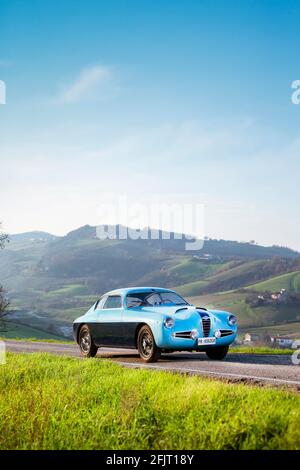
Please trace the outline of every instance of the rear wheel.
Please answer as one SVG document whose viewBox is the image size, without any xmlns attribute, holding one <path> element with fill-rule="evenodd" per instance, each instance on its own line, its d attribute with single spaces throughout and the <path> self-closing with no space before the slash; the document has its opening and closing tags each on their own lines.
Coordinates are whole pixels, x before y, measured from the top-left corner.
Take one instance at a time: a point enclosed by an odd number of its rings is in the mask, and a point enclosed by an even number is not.
<svg viewBox="0 0 300 470">
<path fill-rule="evenodd" d="M 210 359 L 217 360 L 221 360 L 225 358 L 227 354 L 229 347 L 230 346 L 219 346 L 217 347 L 216 347 L 206 350 L 206 354 Z"/>
<path fill-rule="evenodd" d="M 137 338 L 137 346 L 140 356 L 146 363 L 155 362 L 159 359 L 161 353 L 159 349 L 156 345 L 151 329 L 146 325 L 139 330 Z"/>
<path fill-rule="evenodd" d="M 92 338 L 89 327 L 87 325 L 83 325 L 80 330 L 79 335 L 78 342 L 82 356 L 87 357 L 92 357 L 96 356 L 98 348 L 95 345 L 92 339 Z"/>
</svg>

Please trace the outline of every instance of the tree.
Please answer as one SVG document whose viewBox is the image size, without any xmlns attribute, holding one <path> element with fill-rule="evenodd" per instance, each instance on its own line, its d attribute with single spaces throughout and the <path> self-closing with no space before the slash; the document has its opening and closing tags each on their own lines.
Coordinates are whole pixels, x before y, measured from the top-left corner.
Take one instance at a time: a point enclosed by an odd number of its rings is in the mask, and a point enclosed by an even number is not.
<svg viewBox="0 0 300 470">
<path fill-rule="evenodd" d="M 3 329 L 4 329 L 4 320 L 5 316 L 9 313 L 8 309 L 9 303 L 5 296 L 5 292 L 2 286 L 0 286 L 0 330 Z"/>
<path fill-rule="evenodd" d="M 8 307 L 9 303 L 6 297 L 5 296 L 5 292 L 2 286 L 0 284 L 0 329 L 4 327 L 4 318 L 8 313 Z M 8 235 L 2 232 L 1 227 L 1 222 L 0 225 L 0 250 L 4 248 L 5 245 L 8 240 Z"/>
<path fill-rule="evenodd" d="M 0 249 L 3 249 L 5 245 L 5 243 L 9 241 L 8 239 L 8 235 L 7 234 L 2 232 L 1 227 L 1 221 L 0 223 Z"/>
</svg>

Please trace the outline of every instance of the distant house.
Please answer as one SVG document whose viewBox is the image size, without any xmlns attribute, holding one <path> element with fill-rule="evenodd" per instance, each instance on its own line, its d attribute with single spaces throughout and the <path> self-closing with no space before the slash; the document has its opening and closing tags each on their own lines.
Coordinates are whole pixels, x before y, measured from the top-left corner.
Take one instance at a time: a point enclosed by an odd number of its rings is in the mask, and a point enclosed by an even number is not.
<svg viewBox="0 0 300 470">
<path fill-rule="evenodd" d="M 288 298 L 288 291 L 287 293 L 286 289 L 282 289 L 278 292 L 272 293 L 271 295 L 271 299 L 276 302 L 285 302 Z"/>
<path fill-rule="evenodd" d="M 248 302 L 253 308 L 265 305 L 284 303 L 288 303 L 291 299 L 289 292 L 285 290 L 287 289 L 282 289 L 278 292 L 271 293 L 267 292 L 258 295 L 254 298 L 250 298 Z"/>
<path fill-rule="evenodd" d="M 195 260 L 205 261 L 209 261 L 219 258 L 209 253 L 204 253 L 204 254 L 200 256 L 198 255 L 194 255 L 193 258 Z"/>
<path fill-rule="evenodd" d="M 243 342 L 246 344 L 249 343 L 254 342 L 258 342 L 260 338 L 259 339 L 259 335 L 251 333 L 245 333 Z"/>
</svg>

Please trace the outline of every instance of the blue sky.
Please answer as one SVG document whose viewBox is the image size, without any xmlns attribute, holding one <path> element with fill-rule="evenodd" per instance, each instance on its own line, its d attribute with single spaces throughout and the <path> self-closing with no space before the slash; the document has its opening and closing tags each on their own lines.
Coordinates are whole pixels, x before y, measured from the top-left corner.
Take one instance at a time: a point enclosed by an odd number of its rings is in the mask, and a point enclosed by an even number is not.
<svg viewBox="0 0 300 470">
<path fill-rule="evenodd" d="M 300 249 L 299 184 L 299 139 L 300 107 L 291 103 L 291 82 L 300 78 L 300 68 L 297 51 L 300 33 L 298 23 L 300 4 L 296 1 L 167 1 L 142 1 L 0 0 L 0 79 L 5 81 L 7 89 L 6 105 L 0 105 L 1 202 L 0 217 L 9 233 L 38 229 L 60 234 L 86 223 L 99 224 L 97 211 L 105 194 L 111 191 L 146 203 L 155 193 L 163 200 L 178 195 L 196 195 L 205 206 L 205 230 L 208 236 L 230 239 L 252 240 L 265 244 L 281 244 Z"/>
</svg>

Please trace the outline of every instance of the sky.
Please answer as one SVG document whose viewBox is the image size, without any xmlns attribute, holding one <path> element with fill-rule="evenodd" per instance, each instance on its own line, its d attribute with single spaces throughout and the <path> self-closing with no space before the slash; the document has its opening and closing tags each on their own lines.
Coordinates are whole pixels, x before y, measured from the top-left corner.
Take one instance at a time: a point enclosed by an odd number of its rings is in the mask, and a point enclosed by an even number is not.
<svg viewBox="0 0 300 470">
<path fill-rule="evenodd" d="M 180 203 L 195 200 L 204 205 L 205 234 L 210 237 L 244 241 L 252 240 L 265 245 L 279 244 L 300 250 L 300 219 L 299 214 L 300 184 L 300 107 L 292 102 L 292 82 L 300 78 L 300 64 L 298 55 L 300 3 L 296 1 L 260 0 L 229 1 L 163 0 L 159 2 L 127 0 L 0 0 L 0 79 L 6 84 L 6 104 L 0 104 L 0 218 L 6 231 L 13 233 L 35 230 L 44 230 L 59 235 L 83 225 L 105 223 L 101 214 L 102 204 L 110 197 L 127 197 L 131 204 L 138 202 L 146 209 L 153 199 Z"/>
</svg>

